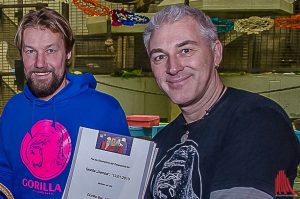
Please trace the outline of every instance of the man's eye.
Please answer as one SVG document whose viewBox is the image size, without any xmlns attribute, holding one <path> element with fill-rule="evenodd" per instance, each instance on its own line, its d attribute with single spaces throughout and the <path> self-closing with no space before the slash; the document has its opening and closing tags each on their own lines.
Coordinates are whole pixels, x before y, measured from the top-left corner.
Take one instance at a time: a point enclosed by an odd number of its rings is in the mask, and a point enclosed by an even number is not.
<svg viewBox="0 0 300 199">
<path fill-rule="evenodd" d="M 182 49 L 182 51 L 180 51 L 184 54 L 187 54 L 191 52 L 193 50 L 189 49 Z"/>
<path fill-rule="evenodd" d="M 53 53 L 57 52 L 53 49 L 48 49 L 47 52 L 51 54 L 52 53 Z"/>
<path fill-rule="evenodd" d="M 158 62 L 164 59 L 165 59 L 166 56 L 164 55 L 159 55 L 155 57 L 154 56 L 154 60 L 153 58 L 154 62 Z"/>
<path fill-rule="evenodd" d="M 27 54 L 31 54 L 34 53 L 34 50 L 30 49 L 29 49 L 25 50 L 26 55 Z"/>
</svg>

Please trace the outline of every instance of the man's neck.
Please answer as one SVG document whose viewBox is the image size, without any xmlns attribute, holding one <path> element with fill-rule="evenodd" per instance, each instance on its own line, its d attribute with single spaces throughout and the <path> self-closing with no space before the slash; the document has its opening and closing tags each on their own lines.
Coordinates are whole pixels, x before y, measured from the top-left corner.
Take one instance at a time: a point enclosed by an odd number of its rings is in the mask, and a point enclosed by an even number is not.
<svg viewBox="0 0 300 199">
<path fill-rule="evenodd" d="M 207 115 L 208 115 L 210 111 L 222 97 L 226 90 L 226 88 L 221 81 L 218 81 L 215 85 L 208 89 L 202 98 L 194 103 L 188 106 L 181 106 L 180 108 L 185 119 L 187 123 L 190 123 L 201 119 Z"/>
</svg>

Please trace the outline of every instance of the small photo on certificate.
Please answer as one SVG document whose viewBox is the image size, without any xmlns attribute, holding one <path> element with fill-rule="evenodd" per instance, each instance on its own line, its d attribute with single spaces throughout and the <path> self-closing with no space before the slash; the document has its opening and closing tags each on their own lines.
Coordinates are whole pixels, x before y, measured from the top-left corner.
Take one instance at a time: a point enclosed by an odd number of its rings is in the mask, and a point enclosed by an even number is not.
<svg viewBox="0 0 300 199">
<path fill-rule="evenodd" d="M 132 146 L 133 138 L 125 136 L 122 136 L 106 132 L 100 131 L 98 134 L 98 136 L 96 144 L 96 149 L 103 150 L 120 154 L 130 156 L 130 154 Z"/>
</svg>

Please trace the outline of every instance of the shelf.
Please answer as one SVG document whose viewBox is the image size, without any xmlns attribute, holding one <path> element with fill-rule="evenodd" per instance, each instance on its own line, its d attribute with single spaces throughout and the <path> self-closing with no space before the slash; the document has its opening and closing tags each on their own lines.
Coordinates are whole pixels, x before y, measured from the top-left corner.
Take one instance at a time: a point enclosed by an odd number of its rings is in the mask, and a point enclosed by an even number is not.
<svg viewBox="0 0 300 199">
<path fill-rule="evenodd" d="M 191 7 L 197 8 L 203 11 L 210 16 L 221 16 L 225 18 L 233 18 L 251 16 L 271 16 L 284 15 L 288 15 L 293 13 L 293 5 L 290 1 L 284 0 L 249 0 L 245 1 L 237 0 L 230 0 L 230 3 L 228 3 L 228 0 L 190 0 L 189 3 Z M 169 5 L 176 4 L 183 4 L 184 1 L 180 0 L 164 0 L 159 4 L 157 5 L 158 11 L 165 7 Z"/>
<path fill-rule="evenodd" d="M 87 24 L 88 33 L 92 35 L 95 34 L 106 34 L 107 32 L 107 25 L 106 16 L 90 16 L 86 18 L 86 26 Z M 145 28 L 145 24 L 136 24 L 133 26 L 128 26 L 124 25 L 120 26 L 112 26 L 111 28 L 111 32 L 113 33 L 126 34 L 143 33 Z M 135 14 L 145 16 L 151 18 L 154 14 L 155 13 L 137 13 Z"/>
</svg>

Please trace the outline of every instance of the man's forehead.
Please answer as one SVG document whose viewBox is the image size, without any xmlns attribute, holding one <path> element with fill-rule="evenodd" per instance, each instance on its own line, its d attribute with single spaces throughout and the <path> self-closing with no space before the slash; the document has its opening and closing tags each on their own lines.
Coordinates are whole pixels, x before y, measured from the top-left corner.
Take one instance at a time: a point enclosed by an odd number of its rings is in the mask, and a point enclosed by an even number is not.
<svg viewBox="0 0 300 199">
<path fill-rule="evenodd" d="M 50 29 L 30 28 L 26 28 L 23 33 L 23 39 L 22 43 L 23 47 L 26 46 L 31 46 L 35 45 L 42 46 L 53 46 L 64 45 L 62 34 L 56 32 L 52 32 Z M 42 32 L 38 33 L 36 32 L 41 31 L 42 31 Z M 43 32 L 44 31 L 46 32 L 43 33 Z"/>
<path fill-rule="evenodd" d="M 35 33 L 34 34 L 37 32 L 41 32 L 39 31 L 46 33 L 44 34 L 56 35 L 62 39 L 63 39 L 63 34 L 59 32 L 53 30 L 44 26 L 34 26 L 32 27 L 28 27 L 24 29 L 23 33 L 23 37 L 25 36 L 29 36 L 27 35 L 29 34 Z"/>
</svg>

